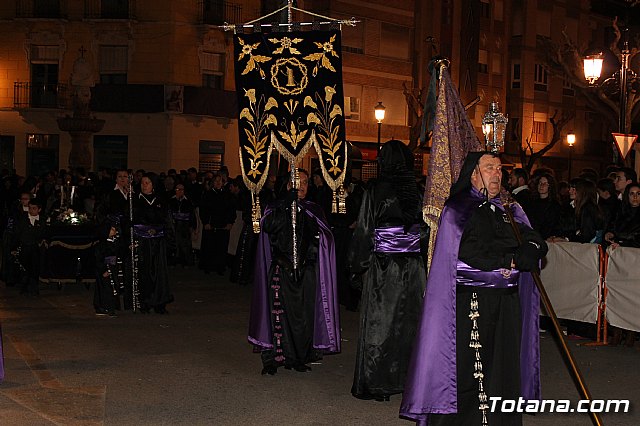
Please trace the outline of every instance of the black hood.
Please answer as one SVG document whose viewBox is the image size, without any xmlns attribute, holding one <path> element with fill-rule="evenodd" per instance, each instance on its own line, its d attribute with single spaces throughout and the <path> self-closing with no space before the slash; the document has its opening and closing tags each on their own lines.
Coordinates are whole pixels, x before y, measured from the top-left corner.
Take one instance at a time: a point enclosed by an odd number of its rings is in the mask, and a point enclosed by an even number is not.
<svg viewBox="0 0 640 426">
<path fill-rule="evenodd" d="M 472 186 L 470 178 L 481 157 L 485 155 L 490 155 L 494 157 L 500 157 L 496 154 L 489 151 L 479 151 L 475 152 L 469 152 L 466 157 L 462 167 L 457 181 L 452 186 L 450 192 L 450 198 L 464 191 L 468 191 Z"/>
</svg>

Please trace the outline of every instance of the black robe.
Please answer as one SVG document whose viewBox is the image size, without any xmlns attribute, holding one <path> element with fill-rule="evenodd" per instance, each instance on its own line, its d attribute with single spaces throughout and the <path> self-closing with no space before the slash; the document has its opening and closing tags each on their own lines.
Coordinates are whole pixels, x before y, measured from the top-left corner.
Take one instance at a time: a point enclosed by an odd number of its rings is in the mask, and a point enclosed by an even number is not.
<svg viewBox="0 0 640 426">
<path fill-rule="evenodd" d="M 230 232 L 226 227 L 233 224 L 236 216 L 235 207 L 228 193 L 222 189 L 218 190 L 212 188 L 204 193 L 202 197 L 199 212 L 203 227 L 200 255 L 200 268 L 206 272 L 217 271 L 221 276 L 225 272 Z M 206 225 L 210 225 L 210 229 L 206 229 Z"/>
<path fill-rule="evenodd" d="M 186 197 L 179 199 L 174 195 L 169 201 L 169 207 L 172 217 L 175 230 L 175 251 L 171 260 L 173 263 L 180 263 L 186 266 L 190 266 L 194 264 L 192 242 L 191 238 L 192 230 L 196 230 L 197 224 L 195 214 L 195 209 L 190 200 Z"/>
<path fill-rule="evenodd" d="M 305 369 L 303 365 L 321 358 L 321 353 L 313 348 L 314 326 L 314 317 L 316 302 L 316 294 L 318 258 L 319 227 L 316 221 L 302 212 L 296 216 L 296 227 L 298 266 L 295 274 L 292 261 L 293 257 L 291 209 L 287 202 L 281 200 L 276 203 L 271 213 L 265 216 L 262 222 L 262 231 L 268 234 L 272 252 L 272 262 L 269 272 L 269 282 L 278 287 L 276 291 L 269 291 L 269 304 L 273 307 L 271 319 L 276 339 L 273 349 L 261 352 L 264 369 L 274 369 L 282 365 L 288 368 Z M 281 307 L 283 315 L 278 314 L 278 307 Z"/>
<path fill-rule="evenodd" d="M 167 246 L 174 243 L 174 232 L 167 204 L 164 199 L 154 193 L 150 195 L 138 194 L 134 197 L 134 225 L 152 226 L 163 231 L 165 236 L 156 237 L 146 237 L 136 234 L 137 250 L 138 255 L 137 270 L 139 298 L 141 310 L 146 312 L 152 307 L 160 312 L 164 311 L 164 306 L 174 300 L 169 287 L 167 259 Z"/>
<path fill-rule="evenodd" d="M 366 191 L 363 197 L 357 227 L 352 238 L 349 259 L 350 269 L 353 274 L 363 274 L 362 279 L 363 286 L 360 310 L 360 329 L 352 394 L 362 399 L 381 398 L 402 392 L 410 358 L 413 341 L 416 333 L 426 280 L 424 261 L 419 253 L 400 253 L 390 254 L 374 252 L 374 233 L 376 228 L 402 226 L 403 211 L 392 183 L 383 181 Z"/>
</svg>

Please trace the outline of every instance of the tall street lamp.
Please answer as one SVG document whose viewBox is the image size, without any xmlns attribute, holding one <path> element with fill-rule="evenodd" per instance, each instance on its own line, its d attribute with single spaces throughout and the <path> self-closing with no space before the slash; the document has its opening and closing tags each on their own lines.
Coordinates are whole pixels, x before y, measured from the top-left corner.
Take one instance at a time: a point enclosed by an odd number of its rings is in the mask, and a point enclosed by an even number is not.
<svg viewBox="0 0 640 426">
<path fill-rule="evenodd" d="M 378 102 L 374 109 L 375 113 L 375 117 L 377 121 L 378 125 L 377 146 L 377 155 L 379 155 L 381 148 L 381 129 L 382 121 L 384 120 L 385 116 L 385 106 L 381 103 L 383 102 Z"/>
<path fill-rule="evenodd" d="M 576 136 L 573 132 L 569 132 L 566 137 L 567 143 L 569 147 L 569 156 L 568 175 L 568 179 L 571 179 L 572 157 L 573 145 L 575 144 L 576 140 Z"/>
<path fill-rule="evenodd" d="M 612 75 L 599 85 L 602 86 L 611 81 L 618 80 L 619 88 L 618 133 L 613 135 L 620 151 L 625 158 L 626 154 L 622 148 L 621 144 L 626 144 L 628 153 L 628 142 L 627 127 L 631 123 L 627 123 L 628 105 L 628 76 L 630 72 L 633 78 L 633 71 L 629 69 L 629 59 L 631 55 L 629 48 L 628 35 L 628 29 L 623 29 L 623 47 L 620 54 L 621 65 L 619 71 L 619 77 Z M 599 54 L 587 56 L 583 60 L 583 66 L 585 78 L 589 83 L 594 88 L 601 75 L 604 57 L 601 51 Z M 636 164 L 640 160 L 636 157 Z"/>
<path fill-rule="evenodd" d="M 489 110 L 484 116 L 482 120 L 482 130 L 485 137 L 485 145 L 487 150 L 496 153 L 504 146 L 504 140 L 506 127 L 508 122 L 508 118 L 500 112 L 497 101 L 492 101 L 489 106 Z"/>
</svg>

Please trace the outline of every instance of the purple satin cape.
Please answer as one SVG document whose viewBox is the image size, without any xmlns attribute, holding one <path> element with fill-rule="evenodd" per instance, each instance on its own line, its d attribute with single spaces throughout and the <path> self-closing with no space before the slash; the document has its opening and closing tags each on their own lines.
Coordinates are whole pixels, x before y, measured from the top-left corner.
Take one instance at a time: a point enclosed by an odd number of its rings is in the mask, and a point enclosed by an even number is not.
<svg viewBox="0 0 640 426">
<path fill-rule="evenodd" d="M 319 227 L 319 243 L 318 275 L 317 279 L 313 347 L 328 353 L 340 352 L 340 333 L 339 308 L 337 294 L 337 282 L 334 239 L 329 226 L 320 207 L 316 204 L 305 200 L 298 200 L 298 204 L 302 208 L 304 213 L 315 219 Z M 271 308 L 269 304 L 268 289 L 271 284 L 269 280 L 269 272 L 271 265 L 271 249 L 268 234 L 262 230 L 259 236 L 256 257 L 248 339 L 250 343 L 257 346 L 262 350 L 273 349 L 271 317 Z M 262 219 L 271 213 L 273 209 L 267 208 Z"/>
<path fill-rule="evenodd" d="M 406 233 L 404 227 L 396 227 L 376 228 L 374 234 L 374 251 L 377 253 L 386 253 L 390 254 L 397 253 L 420 253 L 420 232 L 419 225 L 413 225 Z"/>
<path fill-rule="evenodd" d="M 457 413 L 456 343 L 456 269 L 458 252 L 463 229 L 473 210 L 483 202 L 484 198 L 477 190 L 471 189 L 470 193 L 464 192 L 448 200 L 442 212 L 431 265 L 428 277 L 420 322 L 414 345 L 399 416 L 416 421 L 419 425 L 427 425 L 428 413 L 451 414 Z M 521 272 L 518 280 L 522 320 L 522 330 L 520 358 L 521 370 L 521 396 L 526 399 L 541 399 L 538 319 L 539 311 L 539 294 L 530 273 Z M 529 225 L 529 221 L 518 204 L 513 207 L 515 221 Z M 498 198 L 491 203 L 503 210 Z"/>
</svg>

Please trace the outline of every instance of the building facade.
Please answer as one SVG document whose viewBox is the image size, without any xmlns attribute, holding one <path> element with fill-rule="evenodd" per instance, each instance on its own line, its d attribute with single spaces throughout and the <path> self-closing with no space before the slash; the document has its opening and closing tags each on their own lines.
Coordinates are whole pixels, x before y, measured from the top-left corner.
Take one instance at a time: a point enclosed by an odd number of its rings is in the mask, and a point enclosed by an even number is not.
<svg viewBox="0 0 640 426">
<path fill-rule="evenodd" d="M 251 20 L 259 13 L 259 1 L 236 4 L 206 0 L 193 1 L 183 0 L 15 0 L 0 3 L 0 38 L 4 41 L 0 47 L 0 158 L 2 168 L 15 169 L 20 174 L 38 174 L 47 170 L 67 167 L 71 146 L 69 133 L 59 130 L 57 119 L 72 114 L 74 87 L 74 65 L 82 57 L 90 70 L 85 82 L 91 89 L 90 114 L 105 121 L 103 128 L 91 137 L 91 170 L 103 167 L 124 167 L 157 171 L 195 167 L 210 169 L 227 163 L 231 173 L 239 173 L 235 94 L 233 86 L 232 36 L 216 27 L 226 21 Z"/>
<path fill-rule="evenodd" d="M 82 59 L 91 71 L 83 83 L 91 88 L 90 115 L 104 121 L 104 126 L 90 136 L 91 169 L 122 167 L 159 171 L 174 168 L 217 169 L 223 162 L 233 175 L 240 174 L 232 34 L 218 28 L 224 23 L 246 23 L 288 4 L 282 0 L 239 0 L 235 3 L 215 0 L 9 0 L 0 4 L 0 168 L 15 169 L 21 175 L 68 167 L 73 138 L 57 124 L 59 119 L 71 115 L 77 87 L 74 66 Z M 446 0 L 442 1 L 386 0 L 309 0 L 296 2 L 297 7 L 333 18 L 358 20 L 356 27 L 342 26 L 343 75 L 347 139 L 360 149 L 363 159 L 375 160 L 378 128 L 373 109 L 381 101 L 387 110 L 379 131 L 383 142 L 394 137 L 408 143 L 419 116 L 408 105 L 405 92 L 412 93 L 422 103 L 430 77 L 426 65 L 437 54 L 451 59 L 450 73 L 480 138 L 482 118 L 491 101 L 497 101 L 510 120 L 505 151 L 515 165 L 519 162 L 517 146 L 530 141 L 537 152 L 550 138 L 552 130 L 548 120 L 557 111 L 573 111 L 576 117 L 564 130 L 575 132 L 578 141 L 573 152 L 574 169 L 599 166 L 611 151 L 600 134 L 594 135 L 597 118 L 588 111 L 574 87 L 561 77 L 547 73 L 536 52 L 539 35 L 561 42 L 564 32 L 582 46 L 601 36 L 607 20 L 591 14 L 588 0 Z M 567 169 L 568 146 L 561 142 L 543 158 L 543 163 L 561 171 Z M 294 20 L 308 20 L 314 17 L 294 14 Z M 305 166 L 314 166 L 311 158 Z"/>
</svg>

